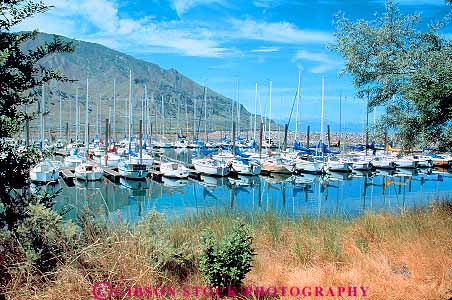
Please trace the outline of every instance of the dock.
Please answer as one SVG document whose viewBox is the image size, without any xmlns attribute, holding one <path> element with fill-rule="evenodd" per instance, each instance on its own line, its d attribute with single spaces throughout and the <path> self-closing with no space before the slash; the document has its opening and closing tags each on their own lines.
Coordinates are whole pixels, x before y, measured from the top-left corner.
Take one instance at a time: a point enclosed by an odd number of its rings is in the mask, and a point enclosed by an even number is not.
<svg viewBox="0 0 452 300">
<path fill-rule="evenodd" d="M 76 171 L 72 168 L 71 168 L 64 167 L 60 169 L 60 175 L 63 179 L 68 185 L 72 185 L 74 184 L 75 176 L 74 171 Z"/>
<path fill-rule="evenodd" d="M 120 176 L 119 172 L 118 172 L 112 168 L 99 165 L 103 170 L 104 172 L 104 176 L 115 182 L 115 183 L 119 181 Z"/>
</svg>

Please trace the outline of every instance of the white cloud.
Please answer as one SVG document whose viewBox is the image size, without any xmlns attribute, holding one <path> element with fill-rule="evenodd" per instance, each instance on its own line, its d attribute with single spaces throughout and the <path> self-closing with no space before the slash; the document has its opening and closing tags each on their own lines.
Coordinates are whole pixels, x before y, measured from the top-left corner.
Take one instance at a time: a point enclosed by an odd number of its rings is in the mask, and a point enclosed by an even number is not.
<svg viewBox="0 0 452 300">
<path fill-rule="evenodd" d="M 207 5 L 215 3 L 220 4 L 224 4 L 224 0 L 172 0 L 173 7 L 174 7 L 179 17 L 181 16 L 189 10 L 194 7 L 202 5 Z"/>
<path fill-rule="evenodd" d="M 234 32 L 238 38 L 268 41 L 291 44 L 312 43 L 324 43 L 329 41 L 333 38 L 331 34 L 321 31 L 301 30 L 291 23 L 285 22 L 260 22 L 249 19 L 246 20 L 232 19 L 231 23 L 234 27 Z"/>
<path fill-rule="evenodd" d="M 283 1 L 281 0 L 254 0 L 253 3 L 253 4 L 255 7 L 264 8 L 268 8 L 275 7 L 281 5 Z"/>
<path fill-rule="evenodd" d="M 255 53 L 266 53 L 279 52 L 280 50 L 280 48 L 278 47 L 269 47 L 261 46 L 263 47 L 258 47 L 260 48 L 250 50 L 250 52 Z"/>
<path fill-rule="evenodd" d="M 317 74 L 324 73 L 330 70 L 337 68 L 341 65 L 341 62 L 330 57 L 326 53 L 320 52 L 315 52 L 303 50 L 298 50 L 293 59 L 295 62 L 304 61 L 308 61 L 313 62 L 318 64 L 311 68 L 310 68 L 309 72 Z"/>
<path fill-rule="evenodd" d="M 45 3 L 55 6 L 52 10 L 45 14 L 36 16 L 13 28 L 17 31 L 34 29 L 38 27 L 41 31 L 50 33 L 63 35 L 92 42 L 97 42 L 120 50 L 131 49 L 136 52 L 175 53 L 188 56 L 211 57 L 221 57 L 235 53 L 235 51 L 221 46 L 221 42 L 212 37 L 211 31 L 199 25 L 190 24 L 179 21 L 159 22 L 149 17 L 139 19 L 121 18 L 118 13 L 118 8 L 115 2 L 104 0 L 82 0 L 78 1 L 60 0 L 49 0 Z"/>
<path fill-rule="evenodd" d="M 120 51 L 126 51 L 133 54 L 148 53 L 173 53 L 186 56 L 209 57 L 215 57 L 236 56 L 242 54 L 238 50 L 226 45 L 238 40 L 256 40 L 289 44 L 322 43 L 331 39 L 331 35 L 325 32 L 317 31 L 301 30 L 291 23 L 283 22 L 261 22 L 249 19 L 245 20 L 229 19 L 222 22 L 207 22 L 176 20 L 172 21 L 159 21 L 149 16 L 139 19 L 123 17 L 119 14 L 118 2 L 114 0 L 47 0 L 47 3 L 55 7 L 45 14 L 38 15 L 15 27 L 14 30 L 31 30 L 37 28 L 44 32 L 63 35 L 73 38 L 100 43 Z M 227 0 L 174 0 L 173 4 L 181 15 L 193 6 L 212 3 L 227 5 Z M 279 47 L 269 47 L 261 46 L 250 51 L 254 53 L 266 53 L 279 51 Z"/>
<path fill-rule="evenodd" d="M 395 3 L 400 5 L 413 6 L 429 5 L 436 6 L 445 6 L 446 4 L 444 0 L 395 0 Z M 384 4 L 386 3 L 386 0 L 373 0 L 373 2 Z"/>
</svg>

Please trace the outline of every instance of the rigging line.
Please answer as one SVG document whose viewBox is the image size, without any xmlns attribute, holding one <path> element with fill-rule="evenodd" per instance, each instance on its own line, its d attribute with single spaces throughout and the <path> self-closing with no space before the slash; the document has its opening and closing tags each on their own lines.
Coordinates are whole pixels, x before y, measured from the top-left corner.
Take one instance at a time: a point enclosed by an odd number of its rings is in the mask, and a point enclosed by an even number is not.
<svg viewBox="0 0 452 300">
<path fill-rule="evenodd" d="M 297 93 L 296 93 L 294 98 L 291 110 L 289 117 L 288 123 L 287 124 L 289 128 L 289 126 L 290 122 L 293 111 L 295 104 L 295 102 L 297 98 Z"/>
</svg>

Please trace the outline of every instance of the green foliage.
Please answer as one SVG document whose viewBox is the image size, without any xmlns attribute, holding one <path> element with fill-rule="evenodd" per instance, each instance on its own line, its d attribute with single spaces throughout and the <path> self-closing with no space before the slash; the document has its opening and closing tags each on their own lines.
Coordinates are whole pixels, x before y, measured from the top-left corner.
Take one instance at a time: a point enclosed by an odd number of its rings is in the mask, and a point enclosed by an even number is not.
<svg viewBox="0 0 452 300">
<path fill-rule="evenodd" d="M 70 222 L 66 223 L 62 223 L 62 217 L 54 211 L 41 204 L 27 206 L 26 213 L 26 218 L 20 224 L 15 231 L 16 238 L 21 242 L 21 247 L 29 263 L 36 266 L 42 272 L 47 272 L 53 269 L 57 263 L 57 258 L 64 253 L 64 245 L 76 234 L 75 225 Z"/>
<path fill-rule="evenodd" d="M 201 239 L 202 247 L 202 253 L 199 259 L 199 269 L 204 278 L 209 282 L 212 287 L 225 287 L 232 286 L 237 287 L 241 286 L 242 282 L 246 275 L 251 269 L 251 265 L 254 253 L 252 246 L 253 239 L 250 227 L 240 222 L 236 222 L 231 232 L 227 234 L 219 241 L 215 239 L 211 231 L 207 230 L 203 232 Z"/>
<path fill-rule="evenodd" d="M 176 240 L 172 237 L 168 227 L 164 222 L 164 218 L 163 214 L 151 211 L 144 219 L 137 223 L 135 229 L 139 240 L 148 254 L 148 261 L 150 265 L 158 270 L 175 276 L 179 279 L 184 279 L 195 269 L 196 265 L 195 249 L 192 243 L 186 239 L 181 243 Z"/>
<path fill-rule="evenodd" d="M 335 22 L 337 29 L 335 36 L 335 43 L 330 47 L 335 51 L 343 56 L 345 60 L 345 66 L 342 72 L 352 74 L 358 97 L 369 99 L 370 106 L 386 105 L 387 113 L 382 120 L 389 128 L 396 129 L 405 149 L 409 149 L 419 145 L 419 142 L 445 148 L 449 145 L 439 144 L 437 138 L 450 128 L 452 120 L 452 83 L 450 79 L 452 75 L 452 43 L 439 34 L 438 30 L 450 19 L 448 15 L 441 22 L 431 25 L 427 31 L 423 32 L 417 29 L 420 19 L 420 15 L 403 15 L 392 0 L 386 2 L 386 11 L 382 16 L 378 16 L 372 21 L 359 20 L 355 22 L 350 21 L 342 14 L 338 15 Z"/>
<path fill-rule="evenodd" d="M 52 201 L 55 196 L 42 191 L 32 192 L 29 182 L 29 174 L 31 167 L 43 158 L 46 154 L 31 146 L 19 146 L 13 140 L 19 133 L 26 121 L 32 119 L 34 115 L 23 112 L 23 107 L 31 104 L 37 100 L 37 88 L 53 80 L 67 80 L 56 70 L 45 67 L 41 64 L 42 60 L 55 53 L 72 51 L 72 45 L 56 38 L 52 41 L 27 50 L 23 50 L 23 43 L 34 39 L 37 35 L 37 31 L 26 33 L 11 33 L 11 28 L 36 14 L 45 12 L 51 8 L 40 1 L 17 0 L 11 1 L 0 0 L 0 167 L 0 258 L 0 270 L 2 274 L 2 281 L 7 281 L 14 269 L 21 265 L 32 266 L 30 270 L 49 271 L 56 266 L 63 249 L 72 236 L 63 223 L 60 216 L 52 210 Z"/>
</svg>

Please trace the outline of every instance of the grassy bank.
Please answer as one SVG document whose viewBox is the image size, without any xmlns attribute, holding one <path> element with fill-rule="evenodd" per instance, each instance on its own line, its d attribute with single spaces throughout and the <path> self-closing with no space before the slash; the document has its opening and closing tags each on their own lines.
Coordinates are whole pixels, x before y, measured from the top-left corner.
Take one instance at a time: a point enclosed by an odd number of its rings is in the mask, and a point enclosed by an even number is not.
<svg viewBox="0 0 452 300">
<path fill-rule="evenodd" d="M 254 247 L 256 251 L 252 269 L 245 279 L 245 285 L 270 286 L 369 286 L 369 299 L 449 299 L 452 295 L 452 204 L 442 203 L 426 208 L 395 215 L 383 213 L 370 213 L 352 220 L 331 217 L 318 219 L 310 218 L 301 218 L 295 221 L 284 220 L 270 214 L 262 215 L 233 216 L 225 214 L 205 214 L 164 223 L 160 215 L 153 213 L 145 220 L 131 229 L 124 225 L 108 225 L 83 221 L 84 228 L 77 237 L 77 249 L 70 254 L 54 273 L 41 277 L 26 268 L 18 268 L 15 277 L 8 288 L 10 292 L 7 297 L 14 299 L 92 299 L 92 284 L 97 281 L 108 281 L 114 284 L 134 285 L 165 284 L 176 286 L 183 285 L 205 285 L 197 266 L 200 249 L 200 232 L 209 227 L 216 236 L 221 236 L 231 228 L 234 219 L 241 216 L 254 230 Z"/>
</svg>

